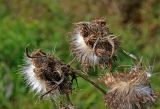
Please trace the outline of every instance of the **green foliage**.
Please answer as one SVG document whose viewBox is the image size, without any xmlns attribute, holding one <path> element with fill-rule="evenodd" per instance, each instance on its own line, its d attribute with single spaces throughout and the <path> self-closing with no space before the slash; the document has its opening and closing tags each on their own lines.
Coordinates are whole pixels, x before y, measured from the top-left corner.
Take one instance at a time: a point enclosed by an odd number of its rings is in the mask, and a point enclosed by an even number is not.
<svg viewBox="0 0 160 109">
<path fill-rule="evenodd" d="M 143 22 L 135 25 L 131 23 L 125 24 L 120 23 L 121 15 L 113 13 L 106 12 L 105 7 L 103 0 L 98 2 L 100 3 L 96 7 L 95 2 L 86 2 L 83 0 L 78 1 L 70 0 L 72 1 L 44 0 L 1 0 L 0 3 L 0 109 L 52 109 L 52 104 L 49 100 L 43 101 L 39 101 L 37 95 L 35 96 L 26 85 L 22 76 L 20 69 L 23 64 L 24 49 L 29 44 L 32 50 L 38 48 L 40 48 L 51 53 L 55 53 L 55 55 L 67 63 L 73 58 L 70 54 L 69 49 L 69 32 L 73 26 L 72 23 L 82 20 L 91 19 L 106 16 L 109 23 L 110 28 L 121 40 L 123 48 L 131 53 L 136 54 L 137 57 L 143 56 L 144 60 L 148 63 L 153 63 L 154 69 L 153 77 L 151 78 L 153 87 L 156 91 L 160 91 L 160 84 L 159 73 L 157 73 L 160 69 L 160 48 L 159 50 L 160 42 L 160 26 L 158 26 L 160 21 L 159 8 L 158 3 L 155 3 L 151 9 L 151 13 L 148 13 L 148 7 L 147 3 L 142 6 L 141 12 L 144 17 Z M 83 81 L 84 80 L 78 79 L 79 85 L 78 89 L 74 84 L 76 90 L 73 93 L 72 98 L 74 103 L 81 109 L 105 109 L 103 97 L 95 88 Z M 129 64 L 133 64 L 131 60 L 124 55 L 119 57 L 118 62 L 124 65 Z M 160 109 L 160 100 L 159 100 L 153 109 Z M 84 8 L 80 8 L 80 3 L 84 3 Z"/>
</svg>

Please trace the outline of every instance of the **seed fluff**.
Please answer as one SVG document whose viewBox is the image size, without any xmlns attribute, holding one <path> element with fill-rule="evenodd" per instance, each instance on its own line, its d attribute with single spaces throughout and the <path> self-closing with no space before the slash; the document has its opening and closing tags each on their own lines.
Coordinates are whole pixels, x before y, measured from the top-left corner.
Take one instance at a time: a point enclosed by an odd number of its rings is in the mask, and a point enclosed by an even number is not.
<svg viewBox="0 0 160 109">
<path fill-rule="evenodd" d="M 128 73 L 110 74 L 108 74 L 101 78 L 101 80 L 109 90 L 106 94 L 105 97 L 105 101 L 107 106 L 108 106 L 112 109 L 146 109 L 146 108 L 151 106 L 155 101 L 156 99 L 156 95 L 152 89 L 151 86 L 146 70 L 140 69 L 142 68 L 137 68 L 130 69 L 132 70 Z"/>
<path fill-rule="evenodd" d="M 45 93 L 46 91 L 46 87 L 44 82 L 38 79 L 38 78 L 35 74 L 34 72 L 35 66 L 32 64 L 31 59 L 30 59 L 26 57 L 25 56 L 25 60 L 26 64 L 23 69 L 23 72 L 25 76 L 25 78 L 27 82 L 27 83 L 32 89 L 34 91 L 37 93 Z"/>
</svg>

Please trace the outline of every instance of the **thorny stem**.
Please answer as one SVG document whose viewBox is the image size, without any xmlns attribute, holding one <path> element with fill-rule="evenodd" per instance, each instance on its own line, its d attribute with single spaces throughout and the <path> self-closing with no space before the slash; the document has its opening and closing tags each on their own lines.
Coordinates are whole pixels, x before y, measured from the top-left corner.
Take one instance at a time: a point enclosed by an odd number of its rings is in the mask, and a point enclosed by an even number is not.
<svg viewBox="0 0 160 109">
<path fill-rule="evenodd" d="M 106 91 L 103 89 L 101 87 L 91 80 L 86 76 L 78 72 L 76 74 L 82 78 L 90 83 L 96 88 L 104 94 L 106 94 Z"/>
<path fill-rule="evenodd" d="M 67 99 L 70 105 L 73 106 L 73 104 L 71 100 L 69 95 L 67 93 L 66 95 Z"/>
<path fill-rule="evenodd" d="M 76 75 L 82 78 L 91 84 L 100 91 L 104 94 L 106 94 L 106 91 L 103 89 L 96 83 L 91 80 L 86 76 L 77 71 L 78 70 L 70 69 L 74 72 L 75 72 Z M 83 72 L 83 71 L 82 70 L 82 72 Z"/>
<path fill-rule="evenodd" d="M 70 65 L 74 62 L 76 58 L 75 57 L 67 64 Z"/>
</svg>

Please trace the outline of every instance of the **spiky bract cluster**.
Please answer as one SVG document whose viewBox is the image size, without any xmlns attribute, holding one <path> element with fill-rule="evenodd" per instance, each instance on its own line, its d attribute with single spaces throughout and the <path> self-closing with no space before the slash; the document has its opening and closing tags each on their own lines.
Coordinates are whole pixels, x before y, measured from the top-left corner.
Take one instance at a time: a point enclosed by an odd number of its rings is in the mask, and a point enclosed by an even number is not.
<svg viewBox="0 0 160 109">
<path fill-rule="evenodd" d="M 42 51 L 40 50 L 36 50 L 35 53 L 34 51 L 30 57 L 28 53 L 27 54 L 27 60 L 28 66 L 25 66 L 24 69 L 24 73 L 29 85 L 31 86 L 33 90 L 37 91 L 39 93 L 45 93 L 49 91 L 51 95 L 52 94 L 56 93 L 63 94 L 67 94 L 71 93 L 72 89 L 72 83 L 69 76 L 71 76 L 70 73 L 69 66 L 68 66 L 64 64 L 60 61 L 58 60 L 54 57 L 50 55 L 48 55 Z"/>
<path fill-rule="evenodd" d="M 102 66 L 110 64 L 112 57 L 114 57 L 118 47 L 119 47 L 119 43 L 114 35 L 110 33 L 109 29 L 107 28 L 105 20 L 101 19 L 97 20 L 96 20 L 89 22 L 80 22 L 75 24 L 76 26 L 73 33 L 72 32 L 71 48 L 72 52 L 81 63 L 84 64 L 91 66 L 98 65 L 102 65 Z"/>
<path fill-rule="evenodd" d="M 112 74 L 105 75 L 105 76 L 101 78 L 101 80 L 106 86 L 109 90 L 106 94 L 105 97 L 105 101 L 108 106 L 112 109 L 145 109 L 153 103 L 155 102 L 155 99 L 156 97 L 152 89 L 150 84 L 149 79 L 147 76 L 147 72 L 146 71 L 139 68 L 134 68 L 128 73 L 121 73 L 112 75 Z"/>
</svg>

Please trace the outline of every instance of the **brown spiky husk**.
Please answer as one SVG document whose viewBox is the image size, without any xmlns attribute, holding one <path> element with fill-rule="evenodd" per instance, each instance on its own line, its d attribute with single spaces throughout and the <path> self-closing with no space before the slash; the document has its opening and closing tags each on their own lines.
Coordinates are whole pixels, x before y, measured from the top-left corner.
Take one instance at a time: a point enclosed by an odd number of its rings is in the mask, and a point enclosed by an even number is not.
<svg viewBox="0 0 160 109">
<path fill-rule="evenodd" d="M 72 52 L 81 63 L 86 65 L 94 65 L 99 64 L 103 66 L 104 65 L 109 65 L 112 59 L 112 57 L 114 57 L 118 48 L 119 48 L 119 42 L 116 38 L 112 33 L 110 33 L 109 29 L 106 24 L 106 21 L 103 19 L 100 19 L 89 22 L 79 22 L 75 24 L 76 26 L 72 35 L 71 46 L 71 48 Z M 84 41 L 85 44 L 81 43 L 77 43 L 78 38 L 77 40 L 76 36 L 79 33 Z M 87 47 L 84 47 L 85 46 Z"/>
<path fill-rule="evenodd" d="M 72 89 L 72 84 L 69 76 L 69 66 L 68 66 L 64 64 L 53 56 L 47 54 L 40 50 L 36 50 L 36 51 L 32 53 L 31 57 L 35 57 L 33 58 L 32 59 L 32 64 L 35 66 L 34 71 L 35 74 L 37 78 L 41 81 L 45 82 L 46 90 L 47 91 L 52 90 L 51 92 L 49 93 L 54 93 L 54 92 L 57 88 L 61 94 L 67 94 L 71 93 Z M 55 89 L 53 90 L 51 89 Z"/>
<path fill-rule="evenodd" d="M 112 75 L 112 74 L 105 75 L 105 76 L 101 78 L 101 80 L 106 86 L 109 90 L 106 94 L 105 97 L 105 101 L 107 106 L 112 109 L 145 109 L 149 106 L 153 104 L 155 102 L 156 96 L 151 87 L 149 80 L 145 71 L 141 69 L 135 69 L 128 73 L 121 73 Z"/>
</svg>

